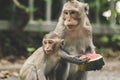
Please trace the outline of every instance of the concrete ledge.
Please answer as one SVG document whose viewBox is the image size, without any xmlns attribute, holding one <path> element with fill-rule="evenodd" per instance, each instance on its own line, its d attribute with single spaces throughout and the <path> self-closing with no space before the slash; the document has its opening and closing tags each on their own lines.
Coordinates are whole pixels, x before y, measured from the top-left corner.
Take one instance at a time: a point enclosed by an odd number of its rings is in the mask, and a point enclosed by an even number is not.
<svg viewBox="0 0 120 80">
<path fill-rule="evenodd" d="M 43 23 L 39 23 L 31 24 L 29 23 L 25 28 L 24 30 L 27 31 L 36 31 L 49 32 L 55 29 L 57 22 L 41 22 Z"/>
<path fill-rule="evenodd" d="M 35 23 L 31 23 L 27 24 L 27 25 L 24 30 L 25 31 L 41 32 L 49 32 L 55 29 L 57 22 L 41 22 L 43 23 L 33 22 Z M 111 27 L 110 25 L 102 25 L 104 24 L 100 25 L 96 24 L 92 24 L 93 28 L 93 34 L 120 34 L 120 25 L 115 25 Z M 8 24 L 11 24 L 7 21 L 0 21 L 0 30 L 9 30 L 10 29 L 10 25 Z"/>
</svg>

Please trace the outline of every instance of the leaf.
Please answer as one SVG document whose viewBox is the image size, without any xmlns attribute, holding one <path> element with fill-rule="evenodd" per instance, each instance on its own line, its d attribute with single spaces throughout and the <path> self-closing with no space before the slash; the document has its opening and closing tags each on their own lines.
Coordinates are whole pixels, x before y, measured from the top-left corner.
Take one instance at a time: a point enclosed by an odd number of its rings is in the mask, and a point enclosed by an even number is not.
<svg viewBox="0 0 120 80">
<path fill-rule="evenodd" d="M 30 54 L 32 52 L 36 49 L 32 47 L 28 47 L 27 50 Z"/>
<path fill-rule="evenodd" d="M 117 35 L 113 35 L 112 37 L 112 41 L 116 41 L 116 40 L 120 41 L 120 35 L 119 34 Z"/>
<path fill-rule="evenodd" d="M 104 36 L 99 40 L 105 43 L 107 43 L 109 40 L 110 39 L 106 36 Z"/>
</svg>

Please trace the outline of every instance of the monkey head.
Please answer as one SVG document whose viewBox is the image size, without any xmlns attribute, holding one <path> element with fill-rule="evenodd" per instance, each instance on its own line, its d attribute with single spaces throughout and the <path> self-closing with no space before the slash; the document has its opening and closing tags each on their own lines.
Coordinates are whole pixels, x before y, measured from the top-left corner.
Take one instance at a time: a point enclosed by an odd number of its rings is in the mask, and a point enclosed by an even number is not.
<svg viewBox="0 0 120 80">
<path fill-rule="evenodd" d="M 62 14 L 63 24 L 67 29 L 68 30 L 70 31 L 76 29 L 76 28 L 80 23 L 81 25 L 82 19 L 82 17 L 87 14 L 88 14 L 88 10 L 89 8 L 88 4 L 80 2 L 76 0 L 69 0 L 69 1 L 65 3 L 62 10 Z"/>
<path fill-rule="evenodd" d="M 61 39 L 59 36 L 52 32 L 51 31 L 48 35 L 47 33 L 43 39 L 43 49 L 46 55 L 47 54 L 51 54 L 56 52 L 63 47 L 64 43 L 64 39 Z"/>
</svg>

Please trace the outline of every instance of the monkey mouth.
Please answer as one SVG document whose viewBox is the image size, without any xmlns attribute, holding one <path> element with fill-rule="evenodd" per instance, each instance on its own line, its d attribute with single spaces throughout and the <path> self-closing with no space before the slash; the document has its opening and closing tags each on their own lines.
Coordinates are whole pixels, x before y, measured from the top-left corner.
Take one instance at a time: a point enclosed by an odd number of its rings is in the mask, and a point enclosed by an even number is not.
<svg viewBox="0 0 120 80">
<path fill-rule="evenodd" d="M 51 54 L 53 52 L 50 50 L 45 51 L 46 54 Z"/>
<path fill-rule="evenodd" d="M 72 25 L 67 25 L 67 29 L 69 30 L 71 30 L 76 26 Z"/>
</svg>

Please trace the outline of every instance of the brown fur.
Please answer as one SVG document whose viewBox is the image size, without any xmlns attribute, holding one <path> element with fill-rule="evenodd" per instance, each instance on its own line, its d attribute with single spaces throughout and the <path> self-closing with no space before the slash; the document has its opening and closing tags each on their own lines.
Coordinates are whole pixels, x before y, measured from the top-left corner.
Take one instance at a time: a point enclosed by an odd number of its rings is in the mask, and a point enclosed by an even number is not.
<svg viewBox="0 0 120 80">
<path fill-rule="evenodd" d="M 95 49 L 92 39 L 92 27 L 89 20 L 87 16 L 89 7 L 88 6 L 86 3 L 84 3 L 74 0 L 74 2 L 69 2 L 71 1 L 66 2 L 63 7 L 62 12 L 59 19 L 56 29 L 53 31 L 60 36 L 65 40 L 65 44 L 64 49 L 69 52 L 69 53 L 73 55 L 77 55 L 91 53 L 95 53 Z M 78 71 L 78 66 L 74 64 L 71 64 L 70 68 L 70 72 L 69 79 L 67 80 L 76 80 L 81 79 L 79 80 L 83 80 L 87 79 L 85 77 L 85 72 L 82 72 Z M 76 18 L 72 17 L 70 17 L 72 16 L 64 13 L 65 10 L 71 11 L 74 10 L 78 11 L 77 14 L 78 14 Z M 68 19 L 68 24 L 70 23 L 71 24 L 70 27 L 74 27 L 73 28 L 69 28 L 69 24 L 68 26 L 67 24 L 66 19 L 63 18 L 71 18 L 70 19 L 70 20 Z M 61 80 L 63 79 L 58 79 L 61 78 L 60 74 L 58 78 L 57 80 Z M 64 68 L 63 66 L 62 68 Z M 67 16 L 69 17 L 66 17 Z M 78 24 L 75 24 L 76 23 Z"/>
<path fill-rule="evenodd" d="M 45 37 L 43 39 L 43 46 L 39 48 L 29 57 L 28 58 L 24 64 L 23 65 L 20 71 L 20 80 L 45 80 L 47 79 L 52 80 L 56 80 L 56 76 L 55 72 L 57 67 L 58 67 L 58 64 L 62 59 L 64 62 L 68 61 L 69 62 L 81 64 L 81 63 L 85 63 L 85 62 L 89 60 L 87 59 L 82 59 L 82 60 L 80 59 L 67 54 L 67 53 L 62 50 L 62 46 L 64 45 L 63 42 L 64 40 L 62 39 L 57 35 L 53 32 L 48 33 L 50 34 L 45 35 Z M 67 74 L 65 74 L 66 76 L 62 79 L 65 80 L 66 80 L 68 72 Z M 70 63 L 65 63 L 68 64 Z"/>
</svg>

